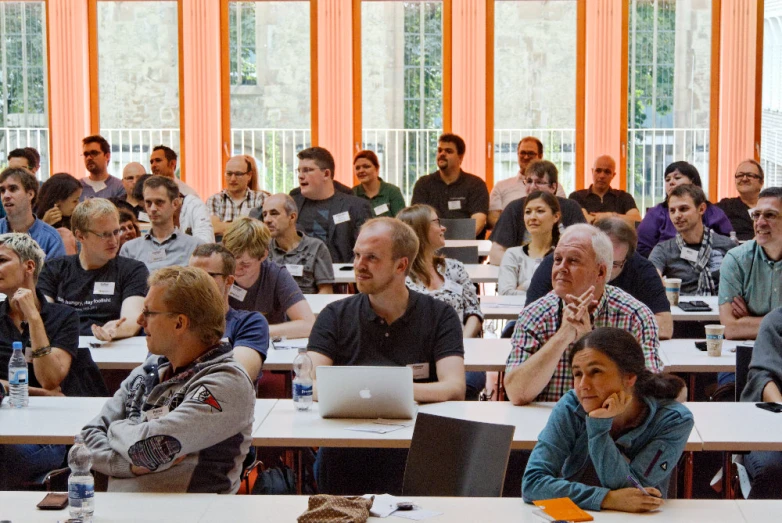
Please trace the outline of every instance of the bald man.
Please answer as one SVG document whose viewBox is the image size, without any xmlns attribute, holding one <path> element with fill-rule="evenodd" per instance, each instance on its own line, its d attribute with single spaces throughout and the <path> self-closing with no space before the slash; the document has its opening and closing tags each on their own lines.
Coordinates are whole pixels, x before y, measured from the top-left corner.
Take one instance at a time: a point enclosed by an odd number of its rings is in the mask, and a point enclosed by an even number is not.
<svg viewBox="0 0 782 523">
<path fill-rule="evenodd" d="M 585 217 L 590 224 L 607 217 L 617 217 L 622 219 L 632 226 L 641 221 L 641 216 L 634 199 L 632 195 L 624 191 L 611 188 L 611 182 L 616 174 L 616 163 L 610 155 L 602 155 L 595 159 L 592 170 L 593 184 L 587 189 L 578 190 L 570 194 L 569 198 L 574 200 L 580 204 Z"/>
<path fill-rule="evenodd" d="M 137 200 L 133 198 L 133 190 L 138 179 L 146 173 L 145 167 L 141 163 L 135 162 L 130 162 L 124 168 L 122 174 L 122 183 L 127 194 L 126 201 L 135 208 L 139 208 L 143 211 L 143 202 Z"/>
<path fill-rule="evenodd" d="M 211 196 L 207 200 L 206 205 L 209 211 L 212 225 L 216 234 L 224 234 L 235 218 L 250 215 L 251 210 L 261 208 L 268 193 L 258 189 L 258 169 L 254 158 L 247 155 L 238 155 L 230 158 L 225 167 L 225 189 Z"/>
</svg>

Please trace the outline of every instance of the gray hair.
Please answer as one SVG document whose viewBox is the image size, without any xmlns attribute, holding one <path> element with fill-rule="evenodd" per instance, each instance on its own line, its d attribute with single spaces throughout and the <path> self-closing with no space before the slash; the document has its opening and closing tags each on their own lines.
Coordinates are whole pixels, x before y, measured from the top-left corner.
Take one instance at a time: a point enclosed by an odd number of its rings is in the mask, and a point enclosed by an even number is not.
<svg viewBox="0 0 782 523">
<path fill-rule="evenodd" d="M 572 225 L 566 228 L 560 239 L 559 244 L 561 245 L 569 236 L 582 234 L 590 237 L 592 246 L 598 265 L 604 265 L 610 275 L 613 265 L 613 245 L 609 237 L 606 233 L 594 226 L 582 223 Z"/>
<path fill-rule="evenodd" d="M 294 213 L 298 214 L 298 208 L 295 201 L 289 194 L 283 193 L 279 193 L 279 196 L 282 196 L 283 200 L 283 207 L 288 216 Z M 272 196 L 277 196 L 276 194 Z"/>
<path fill-rule="evenodd" d="M 17 255 L 22 263 L 31 260 L 35 263 L 35 269 L 33 275 L 34 282 L 37 282 L 44 263 L 45 254 L 37 242 L 30 235 L 19 233 L 6 233 L 0 235 L 0 244 L 7 247 Z"/>
</svg>

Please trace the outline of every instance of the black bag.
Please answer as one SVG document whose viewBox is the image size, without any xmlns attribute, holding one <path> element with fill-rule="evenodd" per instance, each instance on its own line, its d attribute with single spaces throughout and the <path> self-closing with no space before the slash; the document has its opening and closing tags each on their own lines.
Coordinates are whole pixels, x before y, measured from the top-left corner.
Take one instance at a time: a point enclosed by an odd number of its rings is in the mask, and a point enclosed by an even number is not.
<svg viewBox="0 0 782 523">
<path fill-rule="evenodd" d="M 296 483 L 295 476 L 291 468 L 282 464 L 263 470 L 258 476 L 252 490 L 252 495 L 296 495 Z"/>
</svg>

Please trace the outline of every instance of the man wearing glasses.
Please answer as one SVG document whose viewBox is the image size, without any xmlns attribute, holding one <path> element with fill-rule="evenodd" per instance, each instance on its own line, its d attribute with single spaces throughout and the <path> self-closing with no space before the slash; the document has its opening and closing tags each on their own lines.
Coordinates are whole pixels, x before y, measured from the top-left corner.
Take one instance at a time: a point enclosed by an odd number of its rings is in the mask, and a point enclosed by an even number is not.
<svg viewBox="0 0 782 523">
<path fill-rule="evenodd" d="M 111 155 L 111 148 L 108 142 L 101 135 L 94 135 L 83 138 L 83 154 L 85 166 L 90 175 L 81 179 L 83 188 L 80 201 L 95 197 L 99 197 L 108 199 L 115 198 L 125 199 L 126 192 L 121 180 L 109 174 L 107 168 Z"/>
<path fill-rule="evenodd" d="M 206 205 L 209 211 L 215 234 L 222 235 L 236 218 L 243 216 L 248 216 L 251 210 L 263 205 L 266 195 L 264 191 L 258 190 L 258 175 L 255 161 L 251 156 L 239 155 L 230 158 L 226 164 L 225 171 L 225 189 L 211 196 L 207 200 Z"/>
<path fill-rule="evenodd" d="M 46 263 L 39 278 L 38 287 L 48 301 L 68 305 L 76 309 L 80 319 L 80 335 L 87 336 L 93 335 L 101 340 L 108 341 L 135 336 L 141 328 L 135 321 L 141 312 L 147 289 L 146 281 L 149 274 L 146 266 L 140 261 L 118 255 L 120 235 L 119 215 L 115 205 L 103 198 L 94 198 L 81 203 L 74 209 L 71 219 L 73 233 L 82 246 L 78 254 L 59 258 Z"/>
<path fill-rule="evenodd" d="M 758 162 L 753 159 L 748 159 L 738 165 L 735 175 L 735 185 L 739 196 L 732 198 L 724 198 L 716 205 L 726 213 L 736 233 L 737 238 L 742 241 L 751 240 L 754 236 L 754 225 L 750 213 L 757 203 L 764 183 L 764 171 Z"/>
<path fill-rule="evenodd" d="M 758 201 L 752 212 L 755 238 L 729 251 L 726 255 L 721 266 L 719 292 L 720 321 L 725 327 L 725 337 L 729 339 L 756 339 L 762 318 L 768 313 L 782 305 L 782 188 L 775 187 L 765 189 L 759 193 Z"/>
<path fill-rule="evenodd" d="M 633 226 L 642 219 L 634 198 L 628 192 L 611 188 L 611 182 L 616 174 L 616 163 L 610 155 L 601 155 L 595 161 L 592 169 L 593 183 L 586 189 L 572 192 L 569 197 L 580 204 L 588 222 L 593 223 L 603 218 L 616 217 L 623 219 Z"/>
<path fill-rule="evenodd" d="M 520 246 L 525 241 L 527 233 L 523 218 L 524 206 L 527 195 L 510 203 L 500 217 L 489 239 L 492 241 L 489 257 L 492 264 L 499 265 L 505 252 L 508 248 Z M 529 163 L 525 175 L 525 184 L 529 191 L 541 190 L 556 195 L 559 188 L 557 168 L 553 163 L 545 160 L 537 160 Z M 561 225 L 567 227 L 576 223 L 585 223 L 586 221 L 579 204 L 573 200 L 557 196 L 562 214 Z"/>
</svg>

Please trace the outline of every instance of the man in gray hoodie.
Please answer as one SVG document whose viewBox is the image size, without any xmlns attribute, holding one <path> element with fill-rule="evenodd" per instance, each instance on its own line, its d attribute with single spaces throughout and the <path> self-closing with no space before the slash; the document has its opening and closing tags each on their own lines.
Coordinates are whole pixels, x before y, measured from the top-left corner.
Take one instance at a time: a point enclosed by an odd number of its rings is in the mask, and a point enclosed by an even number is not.
<svg viewBox="0 0 782 523">
<path fill-rule="evenodd" d="M 134 369 L 114 396 L 104 406 L 100 414 L 84 427 L 82 434 L 93 455 L 93 469 L 110 476 L 109 491 L 210 493 L 233 494 L 239 489 L 242 464 L 251 444 L 254 404 L 254 391 L 252 382 L 243 368 L 233 357 L 230 345 L 220 343 L 225 327 L 225 313 L 222 298 L 213 279 L 200 268 L 172 266 L 155 271 L 148 280 L 149 288 L 138 323 L 144 328 L 150 356 L 143 365 Z"/>
</svg>

